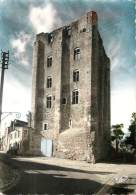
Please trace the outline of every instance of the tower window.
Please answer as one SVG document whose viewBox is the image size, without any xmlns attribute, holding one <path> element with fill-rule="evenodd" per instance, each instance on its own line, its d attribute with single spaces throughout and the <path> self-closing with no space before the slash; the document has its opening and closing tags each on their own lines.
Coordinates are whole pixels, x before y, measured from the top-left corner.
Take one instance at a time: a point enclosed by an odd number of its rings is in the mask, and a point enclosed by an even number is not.
<svg viewBox="0 0 136 195">
<path fill-rule="evenodd" d="M 72 93 L 72 104 L 78 104 L 79 100 L 79 91 L 78 90 L 74 90 Z"/>
<path fill-rule="evenodd" d="M 46 122 L 43 126 L 43 130 L 48 130 L 48 124 Z"/>
<path fill-rule="evenodd" d="M 80 71 L 77 70 L 73 71 L 73 80 L 74 82 L 78 82 L 79 80 L 79 72 Z"/>
<path fill-rule="evenodd" d="M 80 58 L 80 48 L 75 48 L 74 51 L 74 60 L 79 60 Z"/>
<path fill-rule="evenodd" d="M 54 33 L 49 33 L 48 36 L 48 42 L 49 44 L 53 42 L 54 35 L 52 34 Z"/>
<path fill-rule="evenodd" d="M 70 118 L 69 123 L 69 127 L 72 127 L 72 120 Z"/>
<path fill-rule="evenodd" d="M 70 36 L 71 34 L 71 26 L 68 26 L 67 29 L 67 35 Z"/>
<path fill-rule="evenodd" d="M 52 79 L 53 78 L 49 77 L 47 79 L 47 88 L 51 88 L 52 86 Z"/>
<path fill-rule="evenodd" d="M 47 59 L 47 67 L 51 67 L 52 65 L 52 57 L 50 55 Z"/>
<path fill-rule="evenodd" d="M 62 104 L 66 105 L 65 104 L 67 103 L 67 99 L 66 98 L 62 98 Z"/>
<path fill-rule="evenodd" d="M 47 108 L 51 108 L 52 106 L 52 97 L 51 96 L 47 96 Z"/>
</svg>

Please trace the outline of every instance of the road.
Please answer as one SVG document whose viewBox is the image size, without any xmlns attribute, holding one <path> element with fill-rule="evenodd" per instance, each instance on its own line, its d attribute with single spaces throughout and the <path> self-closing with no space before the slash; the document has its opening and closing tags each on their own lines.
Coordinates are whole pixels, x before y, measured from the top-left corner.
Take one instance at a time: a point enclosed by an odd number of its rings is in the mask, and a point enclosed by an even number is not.
<svg viewBox="0 0 136 195">
<path fill-rule="evenodd" d="M 122 191 L 126 194 L 133 193 L 131 194 L 136 194 L 136 165 L 132 164 L 126 164 L 98 163 L 93 165 L 89 163 L 78 161 L 74 161 L 70 160 L 53 158 L 39 157 L 33 157 L 29 158 L 25 157 L 9 157 L 4 154 L 0 154 L 0 161 L 2 161 L 7 165 L 18 171 L 19 175 L 16 184 L 9 188 L 4 191 L 4 194 L 14 194 L 12 195 L 21 194 L 69 194 L 67 195 L 78 194 L 86 195 L 89 194 L 96 194 L 98 191 L 98 195 L 106 194 L 111 189 L 113 193 L 118 194 L 117 191 Z M 122 177 L 128 178 L 126 183 L 114 185 L 116 182 L 122 180 Z"/>
<path fill-rule="evenodd" d="M 97 192 L 102 186 L 102 184 L 97 181 L 97 176 L 95 176 L 96 172 L 92 172 L 69 168 L 46 164 L 34 162 L 20 160 L 15 158 L 15 159 L 10 158 L 3 154 L 0 154 L 0 159 L 10 166 L 19 170 L 21 176 L 20 179 L 16 185 L 10 189 L 5 191 L 4 193 L 7 194 L 14 194 L 12 195 L 19 194 L 91 194 Z"/>
</svg>

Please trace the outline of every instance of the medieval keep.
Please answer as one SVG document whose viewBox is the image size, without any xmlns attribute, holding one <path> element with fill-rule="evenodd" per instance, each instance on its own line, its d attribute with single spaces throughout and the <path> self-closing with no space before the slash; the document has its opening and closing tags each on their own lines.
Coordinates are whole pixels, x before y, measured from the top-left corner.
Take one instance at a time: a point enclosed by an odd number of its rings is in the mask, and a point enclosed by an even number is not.
<svg viewBox="0 0 136 195">
<path fill-rule="evenodd" d="M 98 18 L 96 12 L 91 11 L 76 21 L 67 26 L 55 30 L 49 33 L 41 33 L 37 35 L 34 45 L 33 60 L 33 68 L 32 97 L 32 126 L 35 130 L 36 134 L 41 136 L 34 142 L 38 142 L 34 147 L 39 147 L 36 151 L 46 156 L 53 156 L 78 160 L 86 160 L 90 162 L 94 162 L 106 158 L 110 144 L 110 61 L 105 52 L 100 34 L 97 27 Z"/>
</svg>

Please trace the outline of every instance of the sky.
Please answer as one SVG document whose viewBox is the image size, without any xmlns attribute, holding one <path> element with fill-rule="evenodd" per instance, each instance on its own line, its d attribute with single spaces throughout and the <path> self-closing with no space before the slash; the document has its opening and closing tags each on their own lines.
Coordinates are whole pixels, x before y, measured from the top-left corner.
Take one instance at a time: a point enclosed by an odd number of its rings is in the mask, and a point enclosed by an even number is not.
<svg viewBox="0 0 136 195">
<path fill-rule="evenodd" d="M 3 112 L 21 112 L 21 119 L 24 120 L 27 112 L 31 110 L 31 90 L 32 78 L 31 74 L 32 70 L 32 49 L 36 34 L 42 32 L 49 32 L 56 28 L 67 24 L 79 18 L 87 12 L 93 10 L 97 12 L 98 18 L 99 29 L 106 52 L 111 61 L 111 125 L 119 123 L 124 123 L 124 131 L 126 131 L 130 122 L 132 112 L 136 112 L 136 40 L 135 27 L 136 23 L 135 14 L 135 0 L 0 0 L 0 48 L 4 51 L 9 50 L 10 56 L 9 69 L 6 70 L 5 77 L 3 103 Z M 3 126 L 6 126 L 11 119 L 17 116 L 14 114 L 7 117 L 3 121 Z"/>
</svg>

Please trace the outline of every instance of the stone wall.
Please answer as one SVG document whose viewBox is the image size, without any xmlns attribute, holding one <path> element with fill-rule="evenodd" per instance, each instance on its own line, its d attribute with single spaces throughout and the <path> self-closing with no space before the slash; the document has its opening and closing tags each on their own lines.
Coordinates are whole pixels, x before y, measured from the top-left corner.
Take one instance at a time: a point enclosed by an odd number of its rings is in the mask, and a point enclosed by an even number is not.
<svg viewBox="0 0 136 195">
<path fill-rule="evenodd" d="M 27 155 L 29 155 L 40 156 L 41 154 L 40 148 L 41 142 L 41 136 L 39 132 L 40 131 L 35 130 L 37 129 L 29 128 L 29 152 L 28 150 Z"/>
<path fill-rule="evenodd" d="M 45 76 L 44 67 L 44 50 L 45 52 L 44 38 L 43 33 L 38 35 L 37 36 L 37 40 L 34 45 L 33 57 L 33 61 L 32 78 L 33 78 L 32 85 L 32 127 L 36 129 L 37 129 L 41 128 L 43 119 L 43 115 L 44 97 L 44 74 Z"/>
<path fill-rule="evenodd" d="M 89 22 L 86 14 L 80 20 L 75 22 L 70 25 L 71 31 L 70 37 L 63 36 L 63 41 L 64 49 L 62 49 L 64 59 L 62 65 L 63 70 L 62 85 L 62 91 L 68 91 L 64 94 L 67 98 L 67 104 L 60 107 L 62 108 L 61 113 L 62 118 L 61 123 L 62 123 L 61 130 L 64 133 L 61 133 L 58 139 L 57 151 L 56 156 L 63 156 L 66 158 L 78 159 L 83 160 L 87 160 L 89 157 L 88 150 L 88 146 L 90 146 L 90 115 L 89 110 L 90 112 L 91 88 L 91 61 L 92 29 L 90 21 Z M 76 89 L 80 90 L 79 91 L 79 104 L 72 104 L 72 91 Z M 80 48 L 80 60 L 74 60 L 74 48 Z M 73 82 L 73 70 L 79 70 L 79 82 Z"/>
<path fill-rule="evenodd" d="M 36 131 L 46 139 L 50 139 L 53 140 L 53 156 L 82 160 L 86 160 L 93 162 L 104 158 L 107 154 L 110 143 L 110 62 L 104 51 L 102 40 L 99 34 L 97 26 L 97 14 L 94 12 L 89 12 L 78 20 L 65 27 L 56 30 L 50 33 L 40 33 L 37 37 L 34 56 L 33 69 L 33 90 L 32 103 L 33 123 L 33 127 L 37 129 Z M 72 91 L 76 89 L 79 91 L 79 104 L 72 104 Z M 52 95 L 52 107 L 48 110 L 46 103 L 46 99 L 48 95 Z M 79 82 L 73 82 L 73 70 L 79 70 Z M 80 48 L 80 59 L 75 61 L 74 57 L 74 48 Z M 48 76 L 52 76 L 52 87 L 47 89 L 47 80 Z M 48 56 L 52 56 L 52 66 L 47 68 L 47 60 Z M 43 124 L 48 123 L 48 130 L 43 130 Z M 49 44 L 49 36 L 53 35 L 53 40 Z M 63 104 L 64 97 L 67 103 Z"/>
<path fill-rule="evenodd" d="M 91 100 L 92 105 L 91 106 L 92 113 L 91 124 L 91 134 L 94 130 L 95 133 L 94 142 L 94 147 L 93 147 L 95 159 L 97 161 L 101 159 L 105 159 L 109 152 L 110 146 L 110 62 L 108 57 L 107 57 L 104 49 L 102 40 L 98 31 L 97 25 L 93 25 L 93 29 L 92 34 L 93 38 L 92 45 L 92 85 L 91 91 L 92 95 Z"/>
<path fill-rule="evenodd" d="M 88 154 L 88 149 L 87 145 L 85 141 L 87 136 L 83 129 L 75 129 L 69 128 L 71 129 L 66 130 L 60 134 L 57 147 L 56 156 L 62 158 L 66 158 L 76 160 L 76 159 L 81 160 L 87 160 Z"/>
</svg>

